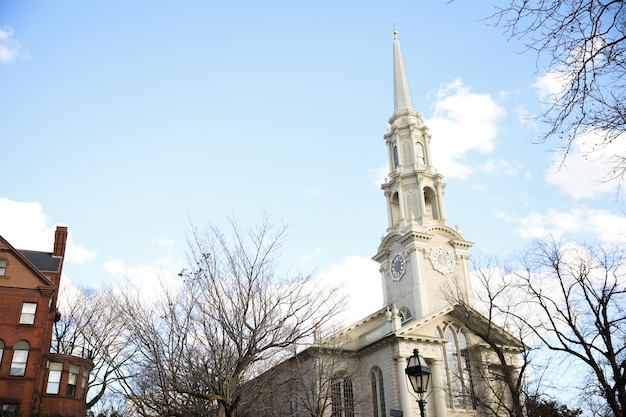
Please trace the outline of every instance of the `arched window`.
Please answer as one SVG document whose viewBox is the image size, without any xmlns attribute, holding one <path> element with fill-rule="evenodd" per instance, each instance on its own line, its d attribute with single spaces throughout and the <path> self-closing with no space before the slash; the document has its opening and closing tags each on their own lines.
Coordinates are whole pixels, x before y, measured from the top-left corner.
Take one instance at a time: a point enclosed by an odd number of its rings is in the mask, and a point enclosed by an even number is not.
<svg viewBox="0 0 626 417">
<path fill-rule="evenodd" d="M 416 162 L 419 164 L 425 164 L 424 150 L 423 145 L 419 142 L 417 142 L 416 145 L 415 149 L 416 153 Z"/>
<path fill-rule="evenodd" d="M 384 394 L 384 384 L 382 372 L 380 368 L 376 367 L 370 371 L 372 390 L 372 394 L 374 417 L 386 417 L 386 408 Z"/>
<path fill-rule="evenodd" d="M 0 258 L 0 276 L 5 276 L 6 274 L 7 264 L 7 260 L 3 258 Z"/>
<path fill-rule="evenodd" d="M 442 348 L 443 360 L 442 367 L 445 372 L 444 387 L 446 394 L 446 403 L 449 408 L 458 409 L 471 409 L 475 408 L 472 400 L 473 394 L 473 388 L 471 380 L 471 371 L 469 358 L 467 352 L 467 341 L 463 332 L 453 325 L 447 324 L 444 331 L 439 327 L 436 335 L 448 341 Z"/>
<path fill-rule="evenodd" d="M 398 314 L 399 315 L 401 319 L 401 323 L 404 323 L 412 318 L 412 314 L 410 310 L 406 307 L 401 307 Z"/>
<path fill-rule="evenodd" d="M 398 225 L 400 218 L 400 210 L 399 195 L 396 191 L 391 197 L 390 200 L 390 204 L 392 220 L 392 224 L 394 227 Z"/>
<path fill-rule="evenodd" d="M 331 399 L 332 405 L 332 417 L 354 417 L 354 404 L 353 385 L 350 378 L 345 378 L 341 379 L 335 379 L 332 385 Z"/>
<path fill-rule="evenodd" d="M 24 376 L 26 368 L 30 346 L 27 341 L 22 340 L 16 343 L 13 348 L 13 356 L 10 369 L 9 375 L 14 376 Z"/>
<path fill-rule="evenodd" d="M 439 214 L 439 210 L 437 194 L 433 189 L 429 187 L 424 187 L 424 200 L 425 204 L 426 216 L 432 217 L 435 221 L 440 219 Z"/>
<path fill-rule="evenodd" d="M 394 146 L 393 151 L 394 163 L 396 167 L 399 165 L 399 159 L 398 150 L 397 146 Z"/>
</svg>

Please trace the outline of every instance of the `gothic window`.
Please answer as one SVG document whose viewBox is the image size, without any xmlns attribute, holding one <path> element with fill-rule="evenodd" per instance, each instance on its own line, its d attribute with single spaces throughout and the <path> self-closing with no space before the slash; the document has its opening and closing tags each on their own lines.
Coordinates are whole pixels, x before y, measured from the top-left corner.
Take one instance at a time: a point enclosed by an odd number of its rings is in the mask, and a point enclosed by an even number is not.
<svg viewBox="0 0 626 417">
<path fill-rule="evenodd" d="M 332 417 L 355 417 L 354 409 L 353 386 L 350 378 L 345 378 L 343 379 L 337 379 L 333 382 L 331 390 Z"/>
<path fill-rule="evenodd" d="M 0 258 L 0 276 L 5 276 L 6 274 L 7 264 L 7 260 L 3 258 Z"/>
<path fill-rule="evenodd" d="M 22 308 L 20 317 L 19 324 L 23 324 L 30 325 L 34 324 L 37 305 L 36 303 L 29 302 L 25 302 L 22 304 Z"/>
<path fill-rule="evenodd" d="M 9 373 L 9 375 L 14 376 L 24 376 L 26 368 L 30 347 L 29 343 L 23 340 L 16 343 L 13 348 L 13 356 Z"/>
<path fill-rule="evenodd" d="M 46 394 L 55 394 L 53 395 L 59 394 L 61 379 L 63 368 L 63 363 L 52 362 L 49 364 L 48 379 L 46 390 Z"/>
<path fill-rule="evenodd" d="M 370 371 L 372 390 L 372 394 L 374 417 L 386 417 L 386 408 L 384 394 L 384 385 L 382 372 L 380 368 L 376 367 Z"/>
<path fill-rule="evenodd" d="M 425 164 L 424 150 L 423 145 L 419 142 L 417 142 L 415 147 L 416 153 L 416 162 L 419 164 Z"/>
<path fill-rule="evenodd" d="M 447 342 L 442 348 L 443 359 L 442 366 L 445 375 L 444 382 L 444 389 L 446 393 L 446 401 L 448 408 L 459 409 L 470 409 L 474 408 L 472 400 L 473 389 L 471 381 L 471 373 L 470 362 L 467 353 L 467 343 L 466 338 L 462 331 L 451 324 L 447 324 L 444 331 L 438 327 L 437 336 L 444 338 Z"/>
</svg>

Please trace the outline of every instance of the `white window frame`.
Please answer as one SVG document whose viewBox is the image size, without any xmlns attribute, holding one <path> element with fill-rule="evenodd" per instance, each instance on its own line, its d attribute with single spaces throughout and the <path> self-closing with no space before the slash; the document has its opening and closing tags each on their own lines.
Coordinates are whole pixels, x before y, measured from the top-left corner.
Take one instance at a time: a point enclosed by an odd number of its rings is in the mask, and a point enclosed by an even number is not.
<svg viewBox="0 0 626 417">
<path fill-rule="evenodd" d="M 48 367 L 48 379 L 45 394 L 58 395 L 60 391 L 62 373 L 63 371 L 63 363 L 51 362 Z"/>
<path fill-rule="evenodd" d="M 31 302 L 23 302 L 20 316 L 19 325 L 33 325 L 35 322 L 36 313 L 37 307 L 37 303 Z"/>
<path fill-rule="evenodd" d="M 7 259 L 3 258 L 0 258 L 0 276 L 5 276 L 8 264 L 8 263 Z"/>
<path fill-rule="evenodd" d="M 76 365 L 70 365 L 69 369 L 67 385 L 66 390 L 66 396 L 71 397 L 76 397 L 78 377 L 80 372 L 80 367 Z"/>
<path fill-rule="evenodd" d="M 13 355 L 10 369 L 9 374 L 11 376 L 24 376 L 26 371 L 27 364 L 30 348 L 29 343 L 23 340 L 16 343 L 13 348 Z"/>
</svg>

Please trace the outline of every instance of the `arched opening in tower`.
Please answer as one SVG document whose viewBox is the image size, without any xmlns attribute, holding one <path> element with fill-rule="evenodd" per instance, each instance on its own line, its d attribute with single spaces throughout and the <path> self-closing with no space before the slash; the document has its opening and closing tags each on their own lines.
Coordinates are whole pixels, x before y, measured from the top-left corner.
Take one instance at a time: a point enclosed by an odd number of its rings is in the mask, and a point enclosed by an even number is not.
<svg viewBox="0 0 626 417">
<path fill-rule="evenodd" d="M 426 217 L 430 217 L 435 220 L 439 220 L 440 219 L 438 203 L 437 195 L 435 191 L 429 187 L 425 187 L 424 189 L 425 211 Z"/>
</svg>

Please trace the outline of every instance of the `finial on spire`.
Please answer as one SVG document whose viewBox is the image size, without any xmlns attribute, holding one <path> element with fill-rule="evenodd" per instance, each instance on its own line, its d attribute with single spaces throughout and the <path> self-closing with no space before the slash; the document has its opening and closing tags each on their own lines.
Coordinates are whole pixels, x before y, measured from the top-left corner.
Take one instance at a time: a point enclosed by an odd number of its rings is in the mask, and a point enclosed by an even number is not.
<svg viewBox="0 0 626 417">
<path fill-rule="evenodd" d="M 393 25 L 393 33 L 394 39 L 397 39 L 397 32 L 395 22 L 394 20 Z"/>
</svg>

